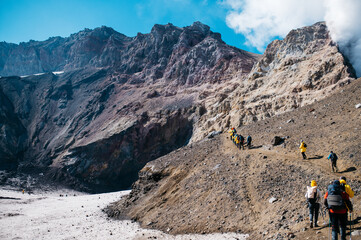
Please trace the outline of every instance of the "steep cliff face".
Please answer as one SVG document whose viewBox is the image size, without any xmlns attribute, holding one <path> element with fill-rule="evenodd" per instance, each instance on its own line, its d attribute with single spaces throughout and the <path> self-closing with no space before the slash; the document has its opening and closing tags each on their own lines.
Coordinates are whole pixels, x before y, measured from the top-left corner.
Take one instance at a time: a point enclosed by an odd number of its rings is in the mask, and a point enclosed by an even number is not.
<svg viewBox="0 0 361 240">
<path fill-rule="evenodd" d="M 47 172 L 51 178 L 59 180 L 78 188 L 99 192 L 127 188 L 136 180 L 138 171 L 149 161 L 168 153 L 188 143 L 193 134 L 193 124 L 207 111 L 199 100 L 199 90 L 222 88 L 230 82 L 234 74 L 246 77 L 259 56 L 226 45 L 217 33 L 213 33 L 208 26 L 196 22 L 192 26 L 181 28 L 170 25 L 155 25 L 149 34 L 138 34 L 135 38 L 130 38 L 104 27 L 93 30 L 85 30 L 66 38 L 51 38 L 44 42 L 31 42 L 18 45 L 5 45 L 10 49 L 1 74 L 28 74 L 46 71 L 63 71 L 63 73 L 50 73 L 38 74 L 22 77 L 0 77 L 0 85 L 13 107 L 12 114 L 17 117 L 25 129 L 26 136 L 23 154 L 17 160 L 21 171 Z M 13 144 L 5 139 L 7 146 Z M 19 138 L 15 132 L 11 136 Z"/>
<path fill-rule="evenodd" d="M 347 61 L 339 50 L 336 44 L 332 42 L 326 24 L 322 22 L 306 27 L 293 30 L 282 40 L 276 40 L 269 44 L 264 54 L 260 60 L 254 67 L 246 79 L 239 79 L 237 89 L 224 89 L 224 97 L 215 102 L 210 99 L 206 105 L 208 112 L 197 124 L 194 142 L 206 136 L 206 132 L 225 129 L 232 125 L 237 127 L 270 117 L 306 105 L 324 98 L 354 79 L 355 75 L 353 68 Z"/>
<path fill-rule="evenodd" d="M 22 157 L 22 155 L 25 149 L 27 137 L 26 130 L 19 119 L 17 115 L 15 114 L 14 107 L 11 102 L 4 93 L 0 87 L 0 160 L 0 170 L 14 170 L 18 167 L 18 162 Z"/>
</svg>

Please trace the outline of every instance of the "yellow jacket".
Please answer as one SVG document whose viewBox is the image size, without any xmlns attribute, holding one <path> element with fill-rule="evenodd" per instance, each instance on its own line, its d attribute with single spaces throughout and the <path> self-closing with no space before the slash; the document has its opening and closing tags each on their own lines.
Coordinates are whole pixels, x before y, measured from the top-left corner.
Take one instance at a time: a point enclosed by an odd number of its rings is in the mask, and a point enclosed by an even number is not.
<svg viewBox="0 0 361 240">
<path fill-rule="evenodd" d="M 235 133 L 235 131 L 236 130 L 232 129 L 229 131 L 230 137 L 233 137 Z"/>
<path fill-rule="evenodd" d="M 349 195 L 350 198 L 353 198 L 354 196 L 354 192 L 351 188 L 350 185 L 346 184 L 346 181 L 342 179 L 341 181 L 340 179 L 340 184 L 344 184 L 345 188 L 345 192 Z"/>
<path fill-rule="evenodd" d="M 301 152 L 306 152 L 306 147 L 304 146 L 304 142 L 302 142 L 299 148 L 300 150 L 301 148 Z"/>
</svg>

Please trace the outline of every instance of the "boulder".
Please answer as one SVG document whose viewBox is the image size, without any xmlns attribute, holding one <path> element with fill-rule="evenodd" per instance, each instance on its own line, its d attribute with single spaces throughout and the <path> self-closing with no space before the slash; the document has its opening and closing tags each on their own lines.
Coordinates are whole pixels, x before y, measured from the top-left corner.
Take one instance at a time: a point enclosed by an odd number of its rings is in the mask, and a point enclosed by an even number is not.
<svg viewBox="0 0 361 240">
<path fill-rule="evenodd" d="M 272 141 L 271 143 L 274 147 L 275 146 L 282 144 L 284 142 L 284 138 L 277 136 L 275 136 Z"/>
</svg>

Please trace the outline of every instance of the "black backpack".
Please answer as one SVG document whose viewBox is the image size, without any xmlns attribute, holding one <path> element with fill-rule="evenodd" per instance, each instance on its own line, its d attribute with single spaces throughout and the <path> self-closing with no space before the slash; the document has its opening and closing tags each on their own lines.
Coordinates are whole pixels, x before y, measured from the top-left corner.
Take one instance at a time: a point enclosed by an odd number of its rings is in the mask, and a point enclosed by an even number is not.
<svg viewBox="0 0 361 240">
<path fill-rule="evenodd" d="M 304 147 L 307 148 L 307 144 L 305 143 L 304 142 Z"/>
<path fill-rule="evenodd" d="M 330 185 L 328 188 L 328 192 L 327 203 L 329 208 L 333 210 L 338 210 L 345 209 L 346 207 L 346 206 L 343 199 L 341 194 L 342 192 L 341 186 L 337 185 Z"/>
</svg>

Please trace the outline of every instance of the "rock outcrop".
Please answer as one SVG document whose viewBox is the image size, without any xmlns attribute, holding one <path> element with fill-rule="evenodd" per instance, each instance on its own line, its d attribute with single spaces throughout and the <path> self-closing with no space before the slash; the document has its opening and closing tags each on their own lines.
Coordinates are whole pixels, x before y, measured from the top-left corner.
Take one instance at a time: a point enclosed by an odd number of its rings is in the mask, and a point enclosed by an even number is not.
<svg viewBox="0 0 361 240">
<path fill-rule="evenodd" d="M 355 73 L 352 67 L 339 50 L 337 45 L 332 41 L 325 23 L 320 22 L 310 26 L 293 30 L 282 40 L 276 40 L 269 44 L 260 61 L 255 65 L 247 78 L 238 82 L 238 87 L 230 93 L 225 91 L 224 93 L 227 97 L 222 98 L 217 101 L 209 101 L 206 105 L 208 112 L 197 124 L 194 141 L 204 138 L 207 131 L 222 130 L 232 126 L 238 127 L 307 105 L 333 94 L 335 90 L 349 83 L 355 78 Z"/>
<path fill-rule="evenodd" d="M 171 24 L 154 26 L 149 34 L 139 34 L 133 38 L 127 37 L 106 27 L 83 31 L 66 38 L 51 38 L 43 42 L 32 42 L 15 45 L 2 43 L 2 67 L 0 71 L 2 75 L 25 75 L 42 72 L 47 72 L 23 77 L 0 77 L 0 88 L 13 106 L 9 111 L 25 127 L 20 131 L 11 127 L 11 139 L 7 138 L 3 140 L 3 145 L 15 147 L 13 139 L 18 139 L 22 136 L 23 149 L 16 161 L 21 171 L 34 172 L 45 172 L 52 178 L 77 188 L 100 192 L 128 188 L 137 178 L 137 172 L 148 162 L 187 144 L 193 134 L 193 124 L 206 110 L 198 100 L 199 90 L 221 88 L 230 82 L 235 74 L 246 77 L 259 56 L 226 45 L 221 39 L 220 34 L 211 32 L 208 26 L 196 22 L 191 26 L 182 28 L 176 27 Z"/>
</svg>

